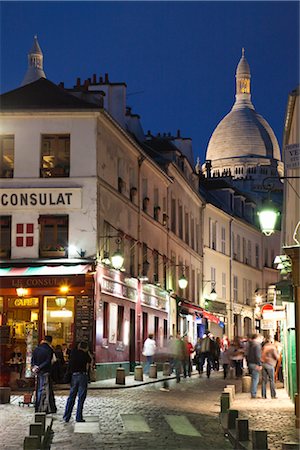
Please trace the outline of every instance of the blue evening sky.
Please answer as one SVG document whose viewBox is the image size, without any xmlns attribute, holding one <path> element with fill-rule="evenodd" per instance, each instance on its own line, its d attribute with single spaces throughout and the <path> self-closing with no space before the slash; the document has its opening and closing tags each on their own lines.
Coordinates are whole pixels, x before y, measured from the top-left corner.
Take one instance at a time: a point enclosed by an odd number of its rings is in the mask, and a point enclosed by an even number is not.
<svg viewBox="0 0 300 450">
<path fill-rule="evenodd" d="M 278 1 L 254 2 L 195 2 L 102 2 L 98 1 L 86 2 L 61 1 L 55 2 L 5 2 L 1 1 L 1 93 L 18 88 L 27 69 L 27 54 L 33 44 L 33 36 L 37 34 L 44 56 L 44 68 L 47 78 L 56 83 L 64 80 L 66 88 L 76 84 L 76 78 L 86 79 L 95 73 L 99 76 L 107 72 L 112 82 L 127 82 L 127 104 L 132 107 L 134 113 L 140 114 L 144 131 L 176 133 L 179 128 L 183 136 L 192 138 L 195 157 L 199 155 L 203 163 L 208 141 L 217 124 L 232 107 L 235 93 L 235 70 L 241 55 L 241 48 L 245 47 L 246 57 L 250 65 L 252 77 L 252 100 L 256 109 L 272 126 L 281 147 L 285 112 L 288 95 L 299 83 L 299 2 Z"/>
</svg>

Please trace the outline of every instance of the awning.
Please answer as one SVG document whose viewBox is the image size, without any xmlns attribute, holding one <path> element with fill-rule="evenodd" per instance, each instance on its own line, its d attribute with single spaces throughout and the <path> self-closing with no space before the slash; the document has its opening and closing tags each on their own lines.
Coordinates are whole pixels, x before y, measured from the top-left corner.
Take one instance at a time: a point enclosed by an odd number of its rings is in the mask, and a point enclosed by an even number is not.
<svg viewBox="0 0 300 450">
<path fill-rule="evenodd" d="M 69 275 L 84 274 L 91 270 L 92 266 L 89 264 L 80 264 L 72 266 L 70 265 L 48 266 L 46 265 L 33 267 L 29 266 L 25 267 L 14 267 L 0 268 L 0 277 L 10 277 L 31 276 L 54 275 Z"/>
<path fill-rule="evenodd" d="M 214 315 L 207 311 L 202 308 L 202 307 L 186 302 L 183 301 L 181 304 L 181 307 L 188 309 L 189 313 L 192 314 L 199 316 L 199 315 L 209 320 L 210 321 L 215 323 L 218 324 L 220 323 L 220 319 Z"/>
</svg>

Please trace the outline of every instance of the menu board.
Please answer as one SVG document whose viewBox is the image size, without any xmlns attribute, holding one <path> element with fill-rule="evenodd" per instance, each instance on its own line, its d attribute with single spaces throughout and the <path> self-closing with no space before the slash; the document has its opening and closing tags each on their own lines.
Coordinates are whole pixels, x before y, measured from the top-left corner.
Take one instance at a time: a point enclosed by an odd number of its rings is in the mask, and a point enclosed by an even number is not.
<svg viewBox="0 0 300 450">
<path fill-rule="evenodd" d="M 4 326 L 0 326 L 0 344 L 8 344 L 10 339 L 10 326 L 6 325 L 2 325 Z"/>
<path fill-rule="evenodd" d="M 87 296 L 76 296 L 76 306 L 75 329 L 75 342 L 77 343 L 81 341 L 86 341 L 90 344 L 92 344 L 93 338 L 94 316 L 94 304 L 93 299 Z"/>
</svg>

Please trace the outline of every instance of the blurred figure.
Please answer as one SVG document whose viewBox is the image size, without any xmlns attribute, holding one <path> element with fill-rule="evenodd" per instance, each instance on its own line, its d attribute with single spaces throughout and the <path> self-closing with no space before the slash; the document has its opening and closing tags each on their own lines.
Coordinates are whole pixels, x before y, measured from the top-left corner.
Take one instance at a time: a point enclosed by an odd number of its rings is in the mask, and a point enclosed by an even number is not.
<svg viewBox="0 0 300 450">
<path fill-rule="evenodd" d="M 230 356 L 230 354 L 229 347 L 226 347 L 224 351 L 221 352 L 221 363 L 222 361 L 224 379 L 226 379 L 228 374 L 228 370 L 230 366 L 231 361 Z"/>
<path fill-rule="evenodd" d="M 262 337 L 256 334 L 253 334 L 251 340 L 249 343 L 248 356 L 248 360 L 249 368 L 251 372 L 251 398 L 256 398 L 257 392 L 257 388 L 259 380 L 259 374 L 262 369 L 261 357 L 262 349 Z"/>
<path fill-rule="evenodd" d="M 65 370 L 65 361 L 62 348 L 60 345 L 56 345 L 55 348 L 54 352 L 56 359 L 52 365 L 51 374 L 53 381 L 58 384 L 63 382 Z"/>
<path fill-rule="evenodd" d="M 174 341 L 174 361 L 175 365 L 176 381 L 178 384 L 180 381 L 180 377 L 182 370 L 182 366 L 184 361 L 185 353 L 185 345 L 183 341 L 180 336 L 180 333 L 177 333 L 176 337 Z"/>
<path fill-rule="evenodd" d="M 147 357 L 146 358 L 146 363 L 144 367 L 144 372 L 145 374 L 149 374 L 150 365 L 153 363 L 153 357 L 155 353 L 156 349 L 156 343 L 154 339 L 153 338 L 153 334 L 149 334 L 148 338 L 145 340 L 142 354 Z"/>
<path fill-rule="evenodd" d="M 184 359 L 183 366 L 184 378 L 186 378 L 187 374 L 190 378 L 191 377 L 192 369 L 192 355 L 194 351 L 193 345 L 191 343 L 188 338 L 188 336 L 184 336 L 183 341 L 185 346 L 184 353 Z"/>
<path fill-rule="evenodd" d="M 224 351 L 226 349 L 228 349 L 230 344 L 227 336 L 224 334 L 222 339 L 221 342 L 221 350 Z"/>
<path fill-rule="evenodd" d="M 201 344 L 201 355 L 200 370 L 200 374 L 204 373 L 203 372 L 203 368 L 206 360 L 206 368 L 207 378 L 211 377 L 210 376 L 211 371 L 213 363 L 213 358 L 214 344 L 211 337 L 211 333 L 207 330 L 207 334 L 203 335 L 203 338 Z"/>
<path fill-rule="evenodd" d="M 170 374 L 174 372 L 175 368 L 174 356 L 175 352 L 174 345 L 174 338 L 171 334 L 169 337 L 168 344 L 168 355 L 170 366 Z"/>
<path fill-rule="evenodd" d="M 262 360 L 262 398 L 267 398 L 266 390 L 268 379 L 270 382 L 270 386 L 271 398 L 276 398 L 275 382 L 274 378 L 275 368 L 278 358 L 278 354 L 275 345 L 268 339 L 262 349 L 261 362 Z"/>
<path fill-rule="evenodd" d="M 199 376 L 200 374 L 200 367 L 201 349 L 201 338 L 198 338 L 196 344 L 194 348 L 195 352 L 195 356 L 196 368 L 198 370 Z"/>
<path fill-rule="evenodd" d="M 213 361 L 213 366 L 214 370 L 219 371 L 219 363 L 221 347 L 221 341 L 219 337 L 216 337 L 216 339 L 214 341 Z"/>
</svg>

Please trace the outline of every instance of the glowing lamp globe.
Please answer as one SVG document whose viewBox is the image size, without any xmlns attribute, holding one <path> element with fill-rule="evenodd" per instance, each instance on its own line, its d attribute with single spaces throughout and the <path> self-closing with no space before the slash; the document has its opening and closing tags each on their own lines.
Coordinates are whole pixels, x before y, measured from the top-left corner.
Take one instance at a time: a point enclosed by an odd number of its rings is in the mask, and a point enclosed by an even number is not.
<svg viewBox="0 0 300 450">
<path fill-rule="evenodd" d="M 188 282 L 185 276 L 183 274 L 178 281 L 178 282 L 180 289 L 185 289 L 187 286 Z"/>
<path fill-rule="evenodd" d="M 269 207 L 268 208 L 261 210 L 263 211 L 258 212 L 259 221 L 262 232 L 267 236 L 270 236 L 274 231 L 276 225 L 276 221 L 279 214 L 279 212 Z"/>
<path fill-rule="evenodd" d="M 121 251 L 116 251 L 111 258 L 112 266 L 116 269 L 121 269 L 123 265 L 124 259 L 123 255 L 119 252 Z"/>
</svg>

